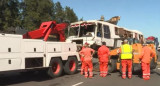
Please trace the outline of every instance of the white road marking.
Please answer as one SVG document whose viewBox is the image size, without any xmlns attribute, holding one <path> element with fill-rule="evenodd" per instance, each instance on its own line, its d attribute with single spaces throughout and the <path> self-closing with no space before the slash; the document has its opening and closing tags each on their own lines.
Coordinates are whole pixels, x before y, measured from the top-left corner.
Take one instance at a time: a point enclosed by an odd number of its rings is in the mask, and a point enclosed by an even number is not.
<svg viewBox="0 0 160 86">
<path fill-rule="evenodd" d="M 77 86 L 83 83 L 84 82 L 80 82 L 78 83 L 71 86 Z"/>
</svg>

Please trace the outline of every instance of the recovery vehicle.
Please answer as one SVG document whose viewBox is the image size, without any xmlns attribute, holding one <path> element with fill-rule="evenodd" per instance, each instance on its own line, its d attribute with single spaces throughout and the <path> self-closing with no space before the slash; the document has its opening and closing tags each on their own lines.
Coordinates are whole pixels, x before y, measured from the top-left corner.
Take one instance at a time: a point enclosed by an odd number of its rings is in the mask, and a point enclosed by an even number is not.
<svg viewBox="0 0 160 86">
<path fill-rule="evenodd" d="M 68 43 L 63 41 L 65 41 L 64 30 L 67 26 L 67 24 L 66 23 L 56 24 L 56 22 L 54 21 L 50 21 L 46 22 L 43 22 L 39 28 L 33 31 L 31 31 L 23 35 L 9 34 L 0 33 L 0 43 L 1 41 L 0 50 L 0 71 L 1 73 L 5 73 L 7 71 L 19 71 L 35 69 L 47 69 L 48 74 L 52 77 L 56 77 L 61 75 L 63 71 L 68 74 L 72 74 L 76 73 L 78 66 L 78 62 L 80 61 L 78 51 L 77 53 L 77 48 L 75 43 Z M 53 34 L 58 34 L 61 42 L 49 41 L 47 40 L 50 35 L 52 35 Z"/>
</svg>

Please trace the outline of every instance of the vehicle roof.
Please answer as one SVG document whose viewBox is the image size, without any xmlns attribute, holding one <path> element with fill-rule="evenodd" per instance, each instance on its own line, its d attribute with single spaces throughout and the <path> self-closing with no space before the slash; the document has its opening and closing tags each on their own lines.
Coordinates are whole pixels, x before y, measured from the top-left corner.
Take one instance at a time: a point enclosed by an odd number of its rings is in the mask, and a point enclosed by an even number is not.
<svg viewBox="0 0 160 86">
<path fill-rule="evenodd" d="M 130 31 L 134 33 L 141 34 L 142 36 L 142 32 L 141 32 L 137 30 L 131 30 L 124 27 L 120 27 L 120 26 L 109 23 L 105 21 L 95 20 L 88 20 L 86 21 L 80 21 L 71 23 L 71 25 L 73 25 L 87 22 L 93 22 L 106 23 L 107 25 L 111 25 L 119 28 L 123 28 L 125 30 Z"/>
</svg>

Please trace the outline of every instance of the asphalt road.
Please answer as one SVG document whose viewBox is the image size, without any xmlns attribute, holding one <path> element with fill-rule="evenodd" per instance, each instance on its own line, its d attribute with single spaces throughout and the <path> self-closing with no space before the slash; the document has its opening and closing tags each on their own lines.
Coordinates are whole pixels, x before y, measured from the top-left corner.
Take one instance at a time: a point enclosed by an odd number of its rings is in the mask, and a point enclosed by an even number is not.
<svg viewBox="0 0 160 86">
<path fill-rule="evenodd" d="M 81 75 L 80 75 L 79 71 L 77 74 L 71 75 L 62 75 L 61 77 L 55 78 L 53 79 L 44 74 L 40 73 L 32 74 L 24 74 L 14 73 L 10 73 L 3 75 L 0 76 L 0 86 L 160 86 L 160 65 L 158 65 L 158 67 L 154 70 L 152 71 L 151 75 L 151 79 L 147 81 L 144 81 L 139 74 L 134 74 L 132 79 L 124 79 L 126 80 L 121 79 L 121 76 L 119 72 L 111 73 L 106 77 L 105 78 L 99 77 L 99 72 L 94 71 L 94 78 L 90 79 L 83 78 L 85 77 Z"/>
</svg>

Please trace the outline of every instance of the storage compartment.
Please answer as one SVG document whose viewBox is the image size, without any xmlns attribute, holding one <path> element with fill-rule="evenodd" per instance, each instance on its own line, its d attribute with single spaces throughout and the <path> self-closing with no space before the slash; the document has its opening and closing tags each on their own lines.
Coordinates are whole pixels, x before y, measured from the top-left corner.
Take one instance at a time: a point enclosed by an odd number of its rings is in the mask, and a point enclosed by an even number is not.
<svg viewBox="0 0 160 86">
<path fill-rule="evenodd" d="M 46 43 L 47 48 L 47 52 L 50 53 L 57 52 L 61 52 L 61 48 L 62 48 L 60 43 L 53 43 L 47 42 L 49 43 Z"/>
<path fill-rule="evenodd" d="M 66 43 L 64 44 L 62 44 L 62 48 L 63 52 L 75 52 L 76 50 L 76 45 L 71 43 L 67 43 L 69 44 Z"/>
<path fill-rule="evenodd" d="M 33 40 L 28 39 L 24 39 L 24 52 L 31 53 L 43 53 L 44 51 L 44 41 L 39 40 L 35 40 L 31 39 Z"/>
<path fill-rule="evenodd" d="M 14 59 L 0 59 L 0 63 L 1 67 L 0 65 L 0 71 L 4 71 L 13 70 L 20 69 L 21 67 L 21 59 L 16 58 Z"/>
<path fill-rule="evenodd" d="M 38 67 L 42 67 L 43 65 L 43 57 L 37 57 L 39 58 L 35 57 L 37 58 L 25 58 L 25 68 L 31 68 Z"/>
<path fill-rule="evenodd" d="M 8 52 L 13 53 L 11 52 L 16 53 L 17 53 L 21 51 L 21 44 L 22 36 L 20 35 L 10 35 L 6 34 L 4 35 L 0 35 L 0 44 L 1 42 L 0 47 L 0 53 L 4 53 Z"/>
</svg>

